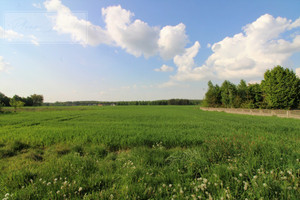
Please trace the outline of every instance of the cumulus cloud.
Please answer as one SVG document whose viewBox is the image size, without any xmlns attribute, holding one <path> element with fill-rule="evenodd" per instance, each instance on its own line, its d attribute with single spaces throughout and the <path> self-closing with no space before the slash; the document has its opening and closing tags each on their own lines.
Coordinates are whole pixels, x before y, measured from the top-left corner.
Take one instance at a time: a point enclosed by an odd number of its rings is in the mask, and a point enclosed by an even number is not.
<svg viewBox="0 0 300 200">
<path fill-rule="evenodd" d="M 73 41 L 77 42 L 83 45 L 88 45 L 95 46 L 101 44 L 105 44 L 122 48 L 127 52 L 137 57 L 142 56 L 147 57 L 156 55 L 160 55 L 164 60 L 172 59 L 177 68 L 177 73 L 170 77 L 170 81 L 183 81 L 192 80 L 196 81 L 206 79 L 216 78 L 223 79 L 243 79 L 255 80 L 263 75 L 266 69 L 271 68 L 276 65 L 283 65 L 296 52 L 300 52 L 300 37 L 299 32 L 300 22 L 300 18 L 294 21 L 281 17 L 275 18 L 268 14 L 263 15 L 253 22 L 243 27 L 241 33 L 238 33 L 231 37 L 226 37 L 222 40 L 213 44 L 206 44 L 213 52 L 201 66 L 195 64 L 194 60 L 199 51 L 200 44 L 196 41 L 192 47 L 186 48 L 188 42 L 188 38 L 185 32 L 185 25 L 181 23 L 174 26 L 167 26 L 160 28 L 155 26 L 151 26 L 139 19 L 133 20 L 135 14 L 119 6 L 110 6 L 106 8 L 102 8 L 102 14 L 105 24 L 104 28 L 93 24 L 86 20 L 80 19 L 73 14 L 70 9 L 62 4 L 60 0 L 47 0 L 44 4 L 46 8 L 49 12 L 55 12 L 54 21 L 54 28 L 57 32 L 71 35 Z M 155 70 L 162 71 L 168 69 L 164 67 Z"/>
<path fill-rule="evenodd" d="M 136 56 L 141 56 L 142 54 L 146 57 L 153 56 L 157 51 L 158 47 L 157 43 L 159 31 L 158 27 L 151 27 L 146 23 L 138 19 L 132 22 L 132 18 L 134 14 L 126 10 L 121 8 L 121 6 L 110 6 L 102 9 L 102 14 L 106 23 L 107 32 L 109 36 L 113 39 L 117 46 L 119 46 L 126 50 L 127 52 Z"/>
<path fill-rule="evenodd" d="M 194 45 L 184 50 L 186 51 L 181 55 L 178 55 L 174 57 L 173 61 L 177 67 L 177 74 L 173 76 L 171 76 L 171 80 L 174 81 L 187 81 L 191 80 L 195 81 L 196 80 L 200 80 L 206 77 L 211 76 L 211 72 L 209 70 L 207 66 L 197 67 L 194 61 L 194 59 L 197 55 L 200 48 L 200 43 L 195 41 Z"/>
<path fill-rule="evenodd" d="M 264 14 L 255 21 L 242 28 L 243 32 L 237 34 L 232 37 L 225 37 L 222 41 L 215 43 L 211 46 L 213 53 L 208 58 L 202 66 L 196 66 L 194 62 L 194 58 L 198 53 L 198 48 L 196 43 L 182 55 L 175 56 L 174 61 L 178 70 L 176 75 L 171 76 L 171 80 L 179 81 L 194 80 L 199 80 L 215 78 L 224 79 L 242 79 L 261 78 L 266 70 L 277 65 L 283 65 L 290 57 L 293 54 L 300 51 L 300 36 L 294 29 L 300 27 L 300 18 L 294 21 L 279 17 L 275 18 L 268 14 Z M 289 31 L 290 37 L 293 36 L 291 40 L 286 39 L 282 36 L 285 32 Z"/>
<path fill-rule="evenodd" d="M 293 22 L 285 18 L 279 17 L 275 18 L 269 14 L 265 14 L 252 23 L 245 26 L 242 33 L 237 34 L 232 37 L 228 37 L 217 43 L 212 46 L 213 54 L 207 59 L 206 64 L 214 70 L 220 78 L 260 77 L 264 73 L 266 69 L 274 67 L 276 65 L 282 65 L 294 53 L 300 50 L 300 35 L 298 35 L 291 41 L 285 40 L 279 36 L 289 30 L 299 27 L 300 25 L 297 21 Z"/>
<path fill-rule="evenodd" d="M 159 68 L 154 69 L 154 71 L 161 72 L 170 72 L 174 70 L 174 68 L 166 65 L 165 64 L 163 65 Z"/>
<path fill-rule="evenodd" d="M 21 39 L 25 36 L 24 35 L 16 32 L 12 30 L 4 30 L 0 25 L 0 38 L 5 39 L 9 41 Z"/>
<path fill-rule="evenodd" d="M 188 41 L 187 36 L 185 32 L 185 25 L 181 23 L 176 26 L 166 26 L 162 28 L 160 32 L 160 36 L 158 41 L 159 49 L 161 57 L 167 60 L 167 59 L 171 59 L 175 56 L 184 52 L 185 48 L 186 45 Z"/>
<path fill-rule="evenodd" d="M 78 42 L 83 45 L 88 45 L 95 46 L 102 43 L 109 44 L 111 43 L 111 39 L 107 34 L 105 30 L 98 26 L 94 25 L 88 21 L 83 19 L 79 19 L 72 13 L 70 9 L 62 4 L 60 0 L 49 0 L 44 2 L 44 5 L 47 11 L 57 13 L 52 18 L 54 25 L 53 29 L 60 33 L 65 34 L 70 34 L 73 41 Z"/>
<path fill-rule="evenodd" d="M 137 57 L 141 56 L 148 57 L 160 54 L 159 55 L 164 59 L 170 59 L 179 54 L 183 53 L 188 40 L 185 31 L 185 25 L 181 23 L 175 26 L 166 26 L 161 29 L 155 26 L 150 26 L 145 22 L 139 19 L 133 20 L 134 13 L 122 8 L 120 5 L 116 6 L 111 6 L 101 9 L 105 24 L 105 28 L 95 25 L 88 21 L 87 20 L 79 19 L 74 15 L 68 7 L 64 6 L 60 0 L 47 0 L 44 4 L 48 12 L 56 12 L 56 14 L 53 18 L 54 25 L 53 29 L 60 33 L 66 34 L 70 34 L 73 40 L 83 45 L 88 45 L 95 46 L 101 44 L 106 44 L 120 47 L 129 53 Z"/>
<path fill-rule="evenodd" d="M 3 71 L 7 71 L 11 66 L 8 62 L 7 63 L 1 55 L 0 57 L 0 72 Z"/>
</svg>

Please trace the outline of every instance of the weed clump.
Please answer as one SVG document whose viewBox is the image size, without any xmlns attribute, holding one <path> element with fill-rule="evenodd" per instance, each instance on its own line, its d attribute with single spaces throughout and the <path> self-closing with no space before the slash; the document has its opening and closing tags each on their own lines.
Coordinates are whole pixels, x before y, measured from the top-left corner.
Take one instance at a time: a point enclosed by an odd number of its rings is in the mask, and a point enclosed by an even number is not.
<svg viewBox="0 0 300 200">
<path fill-rule="evenodd" d="M 65 147 L 66 148 L 60 148 L 56 149 L 56 151 L 57 155 L 62 156 L 67 154 L 70 153 L 71 150 L 69 148 Z"/>
<path fill-rule="evenodd" d="M 30 147 L 29 145 L 19 141 L 15 141 L 12 145 L 11 147 L 12 151 L 17 152 L 22 151 L 22 150 L 30 148 Z"/>
</svg>

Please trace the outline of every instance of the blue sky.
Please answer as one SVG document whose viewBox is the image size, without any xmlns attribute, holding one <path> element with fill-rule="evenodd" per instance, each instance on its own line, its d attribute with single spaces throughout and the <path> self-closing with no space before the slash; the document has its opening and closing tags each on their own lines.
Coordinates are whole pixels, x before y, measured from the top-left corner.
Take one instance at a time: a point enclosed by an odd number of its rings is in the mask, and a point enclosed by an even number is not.
<svg viewBox="0 0 300 200">
<path fill-rule="evenodd" d="M 35 93 L 43 94 L 46 102 L 77 100 L 151 100 L 177 98 L 202 99 L 206 91 L 208 79 L 220 85 L 225 79 L 237 83 L 243 78 L 249 83 L 259 82 L 263 77 L 264 72 L 276 65 L 287 67 L 300 74 L 300 4 L 298 0 L 279 1 L 274 0 L 240 1 L 235 0 L 219 1 L 136 0 L 121 1 L 95 0 L 26 0 L 1 0 L 0 5 L 0 91 L 10 97 L 14 95 L 27 96 Z"/>
</svg>

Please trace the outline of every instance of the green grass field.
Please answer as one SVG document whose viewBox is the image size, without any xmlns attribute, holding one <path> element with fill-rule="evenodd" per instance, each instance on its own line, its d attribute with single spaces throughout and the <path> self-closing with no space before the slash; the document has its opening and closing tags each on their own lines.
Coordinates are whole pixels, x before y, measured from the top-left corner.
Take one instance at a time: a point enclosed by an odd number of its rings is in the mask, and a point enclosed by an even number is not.
<svg viewBox="0 0 300 200">
<path fill-rule="evenodd" d="M 265 117 L 229 114 L 216 112 L 206 112 L 191 106 L 118 106 L 116 107 L 50 107 L 23 109 L 16 113 L 0 114 L 0 199 L 262 199 L 300 199 L 300 120 L 274 117 Z"/>
</svg>

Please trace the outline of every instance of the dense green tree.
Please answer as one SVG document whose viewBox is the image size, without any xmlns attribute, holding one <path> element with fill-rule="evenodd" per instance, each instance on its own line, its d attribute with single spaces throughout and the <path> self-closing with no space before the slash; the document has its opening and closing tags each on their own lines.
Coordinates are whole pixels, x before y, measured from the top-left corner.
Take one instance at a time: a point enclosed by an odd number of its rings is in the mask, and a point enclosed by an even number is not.
<svg viewBox="0 0 300 200">
<path fill-rule="evenodd" d="M 249 87 L 249 98 L 247 102 L 248 108 L 263 108 L 265 107 L 263 103 L 263 97 L 261 88 L 260 84 L 256 83 L 254 84 L 249 84 L 248 89 Z"/>
<path fill-rule="evenodd" d="M 0 92 L 0 104 L 1 102 L 3 106 L 10 106 L 9 102 L 10 100 L 10 98 L 5 95 L 4 94 Z"/>
<path fill-rule="evenodd" d="M 205 95 L 205 102 L 206 106 L 211 107 L 219 107 L 221 104 L 221 94 L 220 87 L 217 85 L 214 86 L 210 80 L 208 83 L 208 90 Z"/>
<path fill-rule="evenodd" d="M 24 106 L 33 106 L 33 100 L 30 96 L 26 98 L 23 98 L 23 102 L 25 103 Z"/>
<path fill-rule="evenodd" d="M 3 109 L 4 105 L 1 101 L 0 103 L 0 112 L 1 114 L 3 112 L 2 107 Z"/>
<path fill-rule="evenodd" d="M 223 106 L 228 108 L 231 107 L 235 107 L 235 101 L 237 93 L 237 91 L 236 86 L 229 81 L 227 80 L 225 80 L 222 85 L 220 89 L 221 89 L 221 101 L 223 105 Z"/>
<path fill-rule="evenodd" d="M 43 103 L 44 98 L 43 95 L 40 95 L 34 94 L 29 97 L 32 99 L 32 105 L 35 106 L 41 106 Z"/>
<path fill-rule="evenodd" d="M 24 98 L 21 97 L 17 95 L 15 95 L 11 98 L 17 101 L 24 101 Z"/>
<path fill-rule="evenodd" d="M 243 80 L 241 80 L 239 84 L 237 86 L 237 94 L 240 98 L 241 100 L 241 104 L 245 103 L 248 99 L 249 101 L 249 90 L 247 85 L 245 81 Z"/>
<path fill-rule="evenodd" d="M 285 109 L 290 109 L 297 108 L 299 103 L 300 95 L 300 79 L 296 77 L 296 74 L 292 70 L 286 69 L 280 66 L 277 66 L 271 70 L 267 70 L 264 75 L 264 79 L 261 84 L 264 95 L 264 99 L 268 107 L 268 108 Z"/>
</svg>

